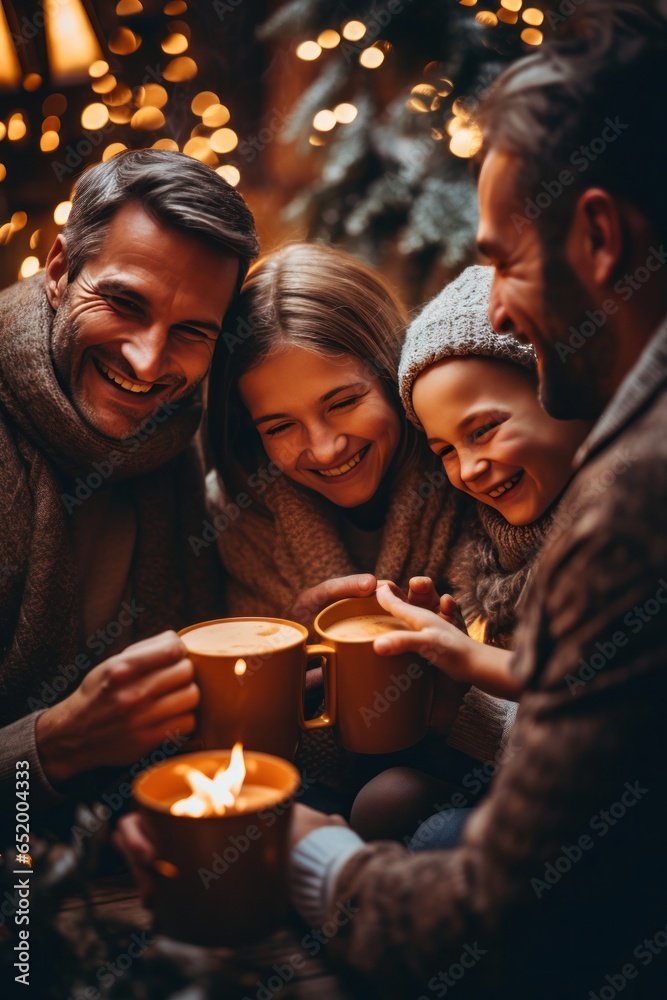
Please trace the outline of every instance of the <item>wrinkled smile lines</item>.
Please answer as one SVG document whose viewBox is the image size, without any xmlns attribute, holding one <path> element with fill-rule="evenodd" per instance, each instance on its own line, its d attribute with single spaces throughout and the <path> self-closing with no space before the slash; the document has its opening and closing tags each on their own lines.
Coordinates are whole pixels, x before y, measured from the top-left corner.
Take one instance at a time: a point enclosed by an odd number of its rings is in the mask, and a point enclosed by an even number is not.
<svg viewBox="0 0 667 1000">
<path fill-rule="evenodd" d="M 338 467 L 326 470 L 310 470 L 317 474 L 329 478 L 336 478 L 345 474 L 355 467 L 362 460 L 371 444 L 365 446 L 346 463 Z"/>
<path fill-rule="evenodd" d="M 140 394 L 149 392 L 154 387 L 151 385 L 141 385 L 131 381 L 117 374 L 99 359 L 94 359 L 98 371 L 108 380 L 112 382 L 119 387 L 127 391 Z"/>
<path fill-rule="evenodd" d="M 521 470 L 502 484 L 491 491 L 487 492 L 487 496 L 496 499 L 502 496 L 517 485 L 523 475 L 523 470 Z"/>
</svg>

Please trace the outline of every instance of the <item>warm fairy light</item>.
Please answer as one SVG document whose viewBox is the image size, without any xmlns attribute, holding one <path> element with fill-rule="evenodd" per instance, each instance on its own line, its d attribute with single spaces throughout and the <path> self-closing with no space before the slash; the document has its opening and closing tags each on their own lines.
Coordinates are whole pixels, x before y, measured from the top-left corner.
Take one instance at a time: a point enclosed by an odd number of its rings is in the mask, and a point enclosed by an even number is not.
<svg viewBox="0 0 667 1000">
<path fill-rule="evenodd" d="M 131 127 L 138 130 L 150 131 L 154 131 L 163 127 L 165 123 L 165 116 L 158 108 L 147 106 L 136 111 L 131 118 Z"/>
<path fill-rule="evenodd" d="M 187 141 L 183 148 L 183 152 L 187 155 L 206 163 L 217 166 L 218 162 L 216 157 L 212 150 L 209 142 L 206 138 L 200 137 L 194 137 Z"/>
<path fill-rule="evenodd" d="M 317 39 L 317 43 L 324 49 L 333 49 L 340 43 L 341 37 L 339 33 L 332 29 L 326 29 L 320 33 Z"/>
<path fill-rule="evenodd" d="M 317 130 L 323 132 L 330 131 L 335 127 L 337 120 L 333 112 L 329 110 L 322 110 L 313 117 L 313 127 Z"/>
<path fill-rule="evenodd" d="M 450 141 L 449 147 L 451 152 L 458 157 L 463 158 L 469 158 L 475 155 L 481 147 L 483 141 L 481 132 L 475 128 L 466 128 L 464 127 L 455 132 Z"/>
<path fill-rule="evenodd" d="M 22 76 L 22 69 L 12 40 L 12 36 L 4 9 L 0 2 L 0 86 L 14 89 L 19 86 Z"/>
<path fill-rule="evenodd" d="M 0 121 L 0 141 L 1 141 L 5 138 L 7 131 L 7 129 L 4 123 Z"/>
<path fill-rule="evenodd" d="M 366 49 L 360 54 L 359 60 L 360 64 L 366 68 L 371 69 L 378 68 L 383 62 L 385 57 L 383 52 L 377 46 L 373 46 Z"/>
<path fill-rule="evenodd" d="M 7 173 L 6 168 L 4 164 L 0 163 L 0 182 L 4 181 L 6 177 Z"/>
<path fill-rule="evenodd" d="M 452 81 L 445 77 L 440 79 L 439 84 L 437 88 L 437 92 L 439 96 L 444 97 L 449 96 L 453 89 L 454 85 Z"/>
<path fill-rule="evenodd" d="M 65 225 L 68 219 L 72 205 L 71 201 L 64 201 L 57 205 L 54 211 L 53 217 L 56 224 L 60 226 Z"/>
<path fill-rule="evenodd" d="M 502 7 L 511 12 L 518 12 L 521 8 L 523 4 L 523 0 L 499 0 Z"/>
<path fill-rule="evenodd" d="M 188 6 L 185 0 L 171 0 L 171 2 L 166 3 L 163 9 L 164 13 L 169 16 L 174 16 L 182 14 L 186 12 Z"/>
<path fill-rule="evenodd" d="M 116 6 L 116 14 L 119 16 L 129 16 L 143 12 L 143 4 L 138 0 L 119 0 Z"/>
<path fill-rule="evenodd" d="M 169 138 L 161 138 L 156 141 L 152 146 L 152 148 L 159 149 L 165 149 L 177 152 L 179 151 L 178 143 L 174 140 Z"/>
<path fill-rule="evenodd" d="M 446 125 L 446 130 L 449 135 L 453 136 L 456 132 L 465 127 L 463 120 L 459 117 L 455 116 L 449 120 Z"/>
<path fill-rule="evenodd" d="M 192 58 L 185 56 L 177 56 L 169 62 L 164 69 L 162 74 L 164 78 L 170 82 L 182 82 L 194 78 L 199 70 L 196 63 Z"/>
<path fill-rule="evenodd" d="M 33 72 L 26 75 L 23 81 L 23 86 L 26 91 L 31 92 L 35 91 L 41 86 L 43 81 L 41 75 L 38 73 Z"/>
<path fill-rule="evenodd" d="M 120 55 L 128 55 L 133 53 L 140 47 L 142 39 L 127 27 L 119 27 L 113 31 L 108 41 L 109 50 L 115 54 Z"/>
<path fill-rule="evenodd" d="M 51 152 L 58 148 L 60 140 L 58 132 L 54 130 L 47 130 L 40 136 L 40 149 L 44 152 Z"/>
<path fill-rule="evenodd" d="M 81 0 L 58 0 L 58 2 L 44 5 L 46 47 L 51 79 L 54 83 L 73 83 L 84 77 L 93 64 L 103 59 L 103 53 L 84 6 Z"/>
<path fill-rule="evenodd" d="M 320 136 L 312 134 L 309 138 L 309 143 L 314 146 L 319 147 L 326 145 L 324 139 Z"/>
<path fill-rule="evenodd" d="M 108 108 L 103 104 L 99 103 L 95 103 L 87 106 L 83 111 L 81 115 L 81 124 L 83 128 L 92 131 L 98 130 L 104 127 L 107 123 L 109 119 L 109 115 Z"/>
<path fill-rule="evenodd" d="M 231 116 L 227 107 L 221 104 L 215 103 L 206 108 L 201 116 L 203 125 L 209 128 L 219 128 L 227 124 Z"/>
<path fill-rule="evenodd" d="M 161 43 L 161 47 L 164 52 L 170 55 L 177 55 L 181 54 L 187 50 L 189 45 L 189 40 L 185 35 L 178 32 L 172 32 Z"/>
<path fill-rule="evenodd" d="M 343 26 L 342 33 L 344 38 L 349 41 L 357 41 L 364 37 L 366 33 L 366 26 L 364 23 L 357 20 L 350 20 Z"/>
<path fill-rule="evenodd" d="M 102 96 L 103 103 L 110 107 L 119 107 L 129 103 L 132 99 L 132 92 L 128 86 L 123 83 L 118 83 L 109 93 Z"/>
<path fill-rule="evenodd" d="M 213 133 L 210 137 L 209 141 L 211 149 L 218 153 L 224 154 L 233 150 L 238 144 L 238 137 L 235 131 L 229 128 L 221 128 Z"/>
<path fill-rule="evenodd" d="M 173 803 L 170 809 L 171 814 L 194 817 L 224 815 L 227 809 L 234 806 L 246 775 L 242 743 L 235 743 L 232 749 L 229 764 L 218 769 L 213 778 L 209 778 L 202 772 L 185 763 L 175 766 L 174 771 L 183 775 L 191 789 L 192 794 Z"/>
<path fill-rule="evenodd" d="M 132 117 L 132 112 L 130 108 L 126 106 L 121 106 L 119 107 L 111 107 L 109 110 L 109 118 L 112 123 L 119 125 L 128 124 Z"/>
<path fill-rule="evenodd" d="M 245 659 L 239 658 L 235 663 L 234 668 L 234 672 L 236 676 L 242 676 L 246 673 L 247 665 Z M 216 172 L 223 176 L 222 172 L 226 167 L 219 167 Z"/>
<path fill-rule="evenodd" d="M 475 16 L 476 21 L 484 26 L 494 26 L 498 24 L 498 19 L 495 13 L 488 11 L 480 11 Z"/>
<path fill-rule="evenodd" d="M 152 83 L 148 83 L 138 89 L 140 90 L 136 98 L 136 103 L 142 107 L 146 106 L 148 107 L 161 108 L 168 102 L 168 94 L 165 88 L 158 84 Z"/>
<path fill-rule="evenodd" d="M 191 109 L 194 115 L 201 117 L 206 109 L 212 105 L 219 104 L 219 99 L 218 95 L 210 91 L 202 91 L 195 96 L 191 103 Z"/>
<path fill-rule="evenodd" d="M 226 164 L 216 168 L 216 171 L 223 179 L 233 187 L 236 187 L 240 181 L 241 177 L 240 172 L 237 167 L 230 164 Z M 235 673 L 239 674 L 236 668 L 241 661 L 237 661 L 235 668 Z"/>
<path fill-rule="evenodd" d="M 92 82 L 91 87 L 94 93 L 101 94 L 111 93 L 118 84 L 117 78 L 112 74 L 106 74 L 106 75 Z"/>
<path fill-rule="evenodd" d="M 507 10 L 501 7 L 496 13 L 499 21 L 512 25 L 516 24 L 518 20 L 518 13 Z"/>
<path fill-rule="evenodd" d="M 67 108 L 67 99 L 63 94 L 55 93 L 46 97 L 42 104 L 42 113 L 45 117 L 50 115 L 59 116 L 63 115 Z"/>
<path fill-rule="evenodd" d="M 109 64 L 103 60 L 97 60 L 89 66 L 88 71 L 89 75 L 93 78 L 100 78 L 109 73 Z"/>
<path fill-rule="evenodd" d="M 11 217 L 10 222 L 14 231 L 19 231 L 26 226 L 28 219 L 27 213 L 24 211 L 16 211 Z"/>
<path fill-rule="evenodd" d="M 529 25 L 537 27 L 543 23 L 544 19 L 544 14 L 540 9 L 532 7 L 533 8 L 527 8 L 523 10 L 521 16 L 524 22 Z"/>
<path fill-rule="evenodd" d="M 431 130 L 431 137 L 436 141 L 442 141 L 444 138 L 444 133 L 439 129 L 432 127 Z"/>
<path fill-rule="evenodd" d="M 354 121 L 358 114 L 358 110 L 355 105 L 348 103 L 342 103 L 334 107 L 333 114 L 337 122 L 344 124 L 348 124 Z"/>
<path fill-rule="evenodd" d="M 42 232 L 41 229 L 36 229 L 31 235 L 29 243 L 31 249 L 35 249 L 39 244 L 41 237 Z"/>
<path fill-rule="evenodd" d="M 471 7 L 477 4 L 477 0 L 459 0 L 460 5 L 465 6 Z"/>
<path fill-rule="evenodd" d="M 318 58 L 322 52 L 322 48 L 318 43 L 311 40 L 302 42 L 297 48 L 296 53 L 297 57 L 305 61 L 312 61 Z"/>
<path fill-rule="evenodd" d="M 10 223 L 4 223 L 0 228 L 0 245 L 6 245 L 12 237 L 13 233 L 13 228 Z"/>
<path fill-rule="evenodd" d="M 521 38 L 526 44 L 533 45 L 538 45 L 542 43 L 544 37 L 542 33 L 538 28 L 528 27 L 521 32 Z"/>
<path fill-rule="evenodd" d="M 123 143 L 117 142 L 111 144 L 104 149 L 102 156 L 102 161 L 105 162 L 114 156 L 128 148 Z"/>
<path fill-rule="evenodd" d="M 26 134 L 27 128 L 21 114 L 15 114 L 10 119 L 7 126 L 7 136 L 10 141 L 17 141 L 23 138 Z"/>
<path fill-rule="evenodd" d="M 22 263 L 19 272 L 19 279 L 30 277 L 36 274 L 40 269 L 39 259 L 35 256 L 27 256 Z"/>
</svg>

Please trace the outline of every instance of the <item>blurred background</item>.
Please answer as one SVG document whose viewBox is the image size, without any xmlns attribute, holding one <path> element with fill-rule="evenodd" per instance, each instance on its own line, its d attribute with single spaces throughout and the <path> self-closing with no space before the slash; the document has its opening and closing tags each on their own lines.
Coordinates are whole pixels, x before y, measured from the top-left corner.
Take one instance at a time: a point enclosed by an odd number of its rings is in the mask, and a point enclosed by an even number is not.
<svg viewBox="0 0 667 1000">
<path fill-rule="evenodd" d="M 539 45 L 587 0 L 365 0 L 215 0 L 195 3 L 182 0 L 0 0 L 0 287 L 42 269 L 52 241 L 66 219 L 73 187 L 82 170 L 127 148 L 160 147 L 180 150 L 207 163 L 241 191 L 256 216 L 263 251 L 284 241 L 308 236 L 339 244 L 385 271 L 410 306 L 422 302 L 441 287 L 445 279 L 473 260 L 476 205 L 471 160 L 481 143 L 475 115 L 480 98 L 503 66 Z"/>
</svg>

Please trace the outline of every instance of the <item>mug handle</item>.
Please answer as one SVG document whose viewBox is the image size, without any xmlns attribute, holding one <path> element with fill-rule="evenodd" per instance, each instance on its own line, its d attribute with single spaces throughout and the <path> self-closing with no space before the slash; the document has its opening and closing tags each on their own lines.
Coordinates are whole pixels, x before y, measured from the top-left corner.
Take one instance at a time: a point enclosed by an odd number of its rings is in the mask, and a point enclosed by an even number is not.
<svg viewBox="0 0 667 1000">
<path fill-rule="evenodd" d="M 325 702 L 323 714 L 313 719 L 305 719 L 303 711 L 303 699 L 300 700 L 299 713 L 299 720 L 301 728 L 308 730 L 330 727 L 335 724 L 337 711 L 335 674 L 336 668 L 336 651 L 331 647 L 321 644 L 306 645 L 306 656 L 304 660 L 304 668 L 302 682 L 302 692 L 305 687 L 305 677 L 308 659 L 314 656 L 323 656 L 325 661 L 323 671 Z"/>
</svg>

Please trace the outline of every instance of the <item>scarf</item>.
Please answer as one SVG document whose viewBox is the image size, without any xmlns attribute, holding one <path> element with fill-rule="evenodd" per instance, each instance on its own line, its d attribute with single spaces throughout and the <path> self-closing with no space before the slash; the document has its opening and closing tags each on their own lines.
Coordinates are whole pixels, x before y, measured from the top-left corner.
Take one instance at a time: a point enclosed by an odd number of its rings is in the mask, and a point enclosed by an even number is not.
<svg viewBox="0 0 667 1000">
<path fill-rule="evenodd" d="M 218 543 L 227 574 L 227 606 L 229 615 L 287 615 L 298 594 L 330 578 L 368 571 L 380 578 L 392 580 L 404 589 L 412 575 L 429 575 L 439 587 L 445 583 L 447 564 L 461 518 L 462 494 L 452 489 L 442 473 L 417 466 L 406 474 L 397 476 L 384 525 L 378 558 L 374 566 L 360 565 L 354 553 L 348 551 L 341 537 L 339 511 L 316 494 L 303 489 L 283 475 L 278 476 L 265 491 L 263 499 L 270 516 L 262 517 L 250 509 L 241 510 L 229 528 L 218 533 Z M 219 482 L 214 482 L 211 494 L 213 510 L 230 512 L 230 506 L 223 499 Z"/>
<path fill-rule="evenodd" d="M 200 529 L 205 517 L 201 460 L 191 441 L 201 418 L 201 405 L 197 397 L 158 408 L 139 428 L 135 437 L 119 441 L 102 435 L 82 420 L 56 379 L 50 348 L 54 313 L 45 294 L 44 275 L 37 275 L 2 292 L 0 301 L 0 725 L 26 715 L 34 707 L 42 685 L 57 678 L 60 697 L 65 697 L 93 664 L 91 655 L 78 650 L 79 628 L 76 569 L 71 542 L 70 510 L 85 499 L 85 491 L 128 480 L 137 523 L 137 540 L 131 568 L 131 592 L 144 611 L 135 623 L 135 640 L 219 614 L 217 569 L 210 552 L 195 557 L 186 540 Z M 62 676 L 71 678 L 62 691 Z"/>
<path fill-rule="evenodd" d="M 487 505 L 478 504 L 477 509 L 462 532 L 462 537 L 452 558 L 451 577 L 455 596 L 462 609 L 464 618 L 468 624 L 477 619 L 485 622 L 485 643 L 511 649 L 513 633 L 521 614 L 523 594 L 538 554 L 548 536 L 553 518 L 553 506 L 536 521 L 527 525 L 515 526 L 506 521 L 500 513 Z"/>
</svg>

